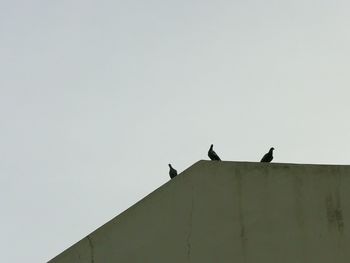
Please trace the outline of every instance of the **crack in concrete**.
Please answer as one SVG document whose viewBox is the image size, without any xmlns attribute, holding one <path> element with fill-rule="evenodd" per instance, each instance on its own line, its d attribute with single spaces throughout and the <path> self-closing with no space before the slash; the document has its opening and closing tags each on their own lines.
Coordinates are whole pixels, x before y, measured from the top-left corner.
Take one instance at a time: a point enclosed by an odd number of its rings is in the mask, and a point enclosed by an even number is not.
<svg viewBox="0 0 350 263">
<path fill-rule="evenodd" d="M 191 237 L 192 233 L 193 217 L 194 200 L 193 185 L 192 187 L 192 192 L 191 205 L 189 219 L 189 229 L 186 241 L 187 245 L 187 256 L 188 262 L 190 262 L 191 254 Z"/>
<path fill-rule="evenodd" d="M 88 234 L 87 238 L 89 243 L 90 249 L 91 259 L 91 263 L 94 263 L 95 262 L 94 255 L 94 246 L 91 238 Z"/>
<path fill-rule="evenodd" d="M 241 175 L 238 171 L 236 176 L 237 180 L 237 192 L 238 212 L 238 218 L 240 226 L 240 236 L 242 252 L 243 262 L 247 262 L 246 245 L 247 247 L 247 231 L 245 226 L 245 222 L 243 206 L 243 199 L 242 186 L 243 188 L 242 177 Z"/>
</svg>

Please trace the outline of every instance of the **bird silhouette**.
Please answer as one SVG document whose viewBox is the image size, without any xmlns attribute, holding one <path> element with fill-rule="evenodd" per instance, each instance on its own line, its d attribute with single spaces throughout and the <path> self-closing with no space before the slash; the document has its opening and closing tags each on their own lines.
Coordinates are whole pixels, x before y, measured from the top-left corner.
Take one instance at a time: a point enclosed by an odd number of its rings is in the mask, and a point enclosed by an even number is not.
<svg viewBox="0 0 350 263">
<path fill-rule="evenodd" d="M 208 152 L 208 156 L 211 160 L 220 161 L 222 160 L 220 158 L 213 149 L 213 145 L 212 143 Z"/>
<path fill-rule="evenodd" d="M 171 164 L 168 164 L 169 168 L 170 168 L 169 171 L 169 175 L 171 179 L 172 179 L 177 176 L 177 170 L 174 169 Z"/>
<path fill-rule="evenodd" d="M 271 162 L 273 159 L 273 152 L 274 148 L 272 147 L 271 147 L 268 153 L 265 154 L 261 160 L 261 162 Z"/>
</svg>

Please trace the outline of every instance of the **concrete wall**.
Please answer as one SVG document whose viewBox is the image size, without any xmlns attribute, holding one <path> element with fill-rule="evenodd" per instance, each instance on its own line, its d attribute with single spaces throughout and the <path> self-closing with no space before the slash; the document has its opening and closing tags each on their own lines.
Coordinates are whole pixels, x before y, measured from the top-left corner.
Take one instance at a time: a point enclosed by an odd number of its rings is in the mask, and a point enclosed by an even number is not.
<svg viewBox="0 0 350 263">
<path fill-rule="evenodd" d="M 146 263 L 180 263 L 184 262 L 205 263 L 274 263 L 350 263 L 350 166 L 302 165 L 199 161 L 175 179 L 167 183 L 132 207 L 74 245 L 50 261 L 50 263 L 107 263 L 111 262 Z"/>
</svg>

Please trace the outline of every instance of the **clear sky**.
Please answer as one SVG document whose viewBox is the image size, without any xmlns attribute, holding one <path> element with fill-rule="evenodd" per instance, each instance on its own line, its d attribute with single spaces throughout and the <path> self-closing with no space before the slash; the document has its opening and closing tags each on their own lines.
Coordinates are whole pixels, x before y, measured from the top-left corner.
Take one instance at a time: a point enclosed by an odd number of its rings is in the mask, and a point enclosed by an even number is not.
<svg viewBox="0 0 350 263">
<path fill-rule="evenodd" d="M 258 161 L 271 146 L 275 147 L 275 162 L 348 164 L 350 160 L 349 136 L 350 132 L 349 112 L 350 82 L 350 1 L 290 0 L 240 0 L 179 0 L 173 1 L 155 0 L 107 1 L 68 0 L 54 1 L 2 0 L 0 4 L 0 208 L 0 242 L 2 262 L 35 263 L 49 260 L 169 180 L 167 163 L 171 162 L 179 172 L 201 159 L 206 159 L 209 146 L 213 142 L 215 150 L 223 160 Z"/>
</svg>

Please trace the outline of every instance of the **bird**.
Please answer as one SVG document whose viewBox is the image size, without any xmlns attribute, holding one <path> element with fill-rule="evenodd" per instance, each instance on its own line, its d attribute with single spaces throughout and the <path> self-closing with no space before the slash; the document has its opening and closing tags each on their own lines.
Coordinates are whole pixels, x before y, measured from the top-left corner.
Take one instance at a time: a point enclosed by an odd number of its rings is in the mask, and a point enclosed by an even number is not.
<svg viewBox="0 0 350 263">
<path fill-rule="evenodd" d="M 169 173 L 170 178 L 172 179 L 177 176 L 177 170 L 174 169 L 171 164 L 168 164 L 169 168 L 170 168 Z"/>
<path fill-rule="evenodd" d="M 213 149 L 213 145 L 212 143 L 208 152 L 208 156 L 211 160 L 220 161 L 222 160 L 220 158 Z"/>
<path fill-rule="evenodd" d="M 273 159 L 273 152 L 274 148 L 272 147 L 271 147 L 268 153 L 266 153 L 263 157 L 260 162 L 271 162 Z"/>
</svg>

